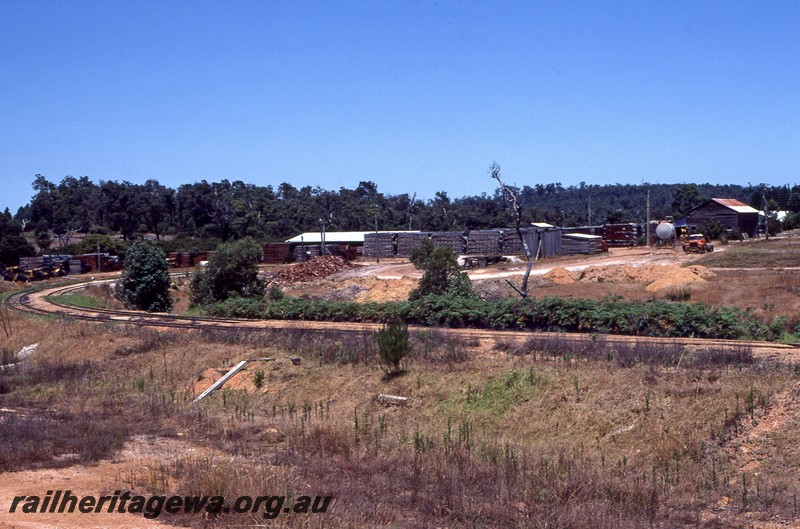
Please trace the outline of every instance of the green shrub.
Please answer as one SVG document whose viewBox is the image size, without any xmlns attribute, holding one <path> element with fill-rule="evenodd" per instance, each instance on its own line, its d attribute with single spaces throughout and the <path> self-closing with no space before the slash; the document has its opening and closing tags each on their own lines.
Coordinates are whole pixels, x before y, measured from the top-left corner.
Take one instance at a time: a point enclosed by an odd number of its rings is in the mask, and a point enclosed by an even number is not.
<svg viewBox="0 0 800 529">
<path fill-rule="evenodd" d="M 421 243 L 412 249 L 410 259 L 416 268 L 425 271 L 418 287 L 410 293 L 409 299 L 413 301 L 428 296 L 442 296 L 447 295 L 462 298 L 472 298 L 476 297 L 469 278 L 466 273 L 460 270 L 455 252 L 449 248 L 434 248 L 432 242 L 428 239 L 424 239 Z"/>
<path fill-rule="evenodd" d="M 407 324 L 395 321 L 386 325 L 377 333 L 376 338 L 379 354 L 379 360 L 381 367 L 387 375 L 394 374 L 400 372 L 400 366 L 402 361 L 411 352 L 409 337 L 409 333 Z"/>
<path fill-rule="evenodd" d="M 278 301 L 284 299 L 285 295 L 283 291 L 278 286 L 273 284 L 268 288 L 266 296 L 269 300 L 274 301 Z"/>
<path fill-rule="evenodd" d="M 258 276 L 258 265 L 262 250 L 258 244 L 251 238 L 246 238 L 239 241 L 220 245 L 204 269 L 197 272 L 192 279 L 191 286 L 191 302 L 196 305 L 203 305 L 237 297 L 252 298 L 259 298 L 264 295 L 264 283 Z"/>
<path fill-rule="evenodd" d="M 170 290 L 169 266 L 163 251 L 157 246 L 145 240 L 138 240 L 131 245 L 126 254 L 123 273 L 117 284 L 116 297 L 128 308 L 157 312 L 167 312 L 171 310 L 173 302 Z"/>
<path fill-rule="evenodd" d="M 719 221 L 715 220 L 710 220 L 704 224 L 701 228 L 701 233 L 703 233 L 708 240 L 719 240 L 721 236 L 725 231 L 724 227 Z"/>
<path fill-rule="evenodd" d="M 257 389 L 261 389 L 263 386 L 265 378 L 265 373 L 263 369 L 259 369 L 254 373 L 253 378 L 254 384 Z"/>
</svg>

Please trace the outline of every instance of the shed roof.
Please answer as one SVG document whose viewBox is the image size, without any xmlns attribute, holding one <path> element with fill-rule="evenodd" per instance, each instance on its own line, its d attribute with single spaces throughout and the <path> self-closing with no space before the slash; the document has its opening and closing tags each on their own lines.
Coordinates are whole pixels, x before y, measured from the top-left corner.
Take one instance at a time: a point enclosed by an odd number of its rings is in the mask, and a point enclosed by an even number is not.
<svg viewBox="0 0 800 529">
<path fill-rule="evenodd" d="M 332 231 L 325 233 L 325 239 L 326 243 L 335 244 L 358 243 L 364 243 L 364 238 L 367 233 L 419 233 L 418 231 L 407 232 L 389 231 L 382 231 L 342 232 Z M 318 231 L 314 232 L 305 232 L 285 241 L 285 242 L 290 243 L 317 244 L 321 244 L 321 233 Z"/>
<path fill-rule="evenodd" d="M 736 199 L 732 199 L 712 198 L 711 201 L 712 201 L 729 208 L 739 213 L 758 213 L 758 210 Z"/>
<path fill-rule="evenodd" d="M 565 238 L 580 240 L 602 240 L 602 236 L 594 235 L 579 233 L 562 233 L 562 237 Z"/>
</svg>

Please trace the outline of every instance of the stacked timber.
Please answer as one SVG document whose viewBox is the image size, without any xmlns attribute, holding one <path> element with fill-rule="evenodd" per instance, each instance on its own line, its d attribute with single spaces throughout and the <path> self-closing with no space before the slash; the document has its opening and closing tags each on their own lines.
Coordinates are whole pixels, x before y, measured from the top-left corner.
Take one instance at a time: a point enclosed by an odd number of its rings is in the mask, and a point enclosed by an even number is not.
<svg viewBox="0 0 800 529">
<path fill-rule="evenodd" d="M 80 258 L 80 256 L 74 257 L 71 255 L 60 255 L 54 254 L 52 255 L 46 255 L 38 257 L 21 257 L 19 265 L 20 269 L 28 271 L 54 269 L 61 266 L 69 267 L 69 274 L 78 274 L 90 271 L 89 266 L 82 264 L 86 261 Z"/>
<path fill-rule="evenodd" d="M 77 259 L 72 259 L 68 261 L 69 275 L 76 275 L 88 272 L 88 270 L 84 270 L 81 261 Z"/>
<path fill-rule="evenodd" d="M 568 234 L 562 233 L 561 248 L 562 255 L 589 254 L 602 252 L 603 239 L 599 236 L 579 233 L 570 233 Z"/>
<path fill-rule="evenodd" d="M 97 262 L 98 259 L 97 254 L 82 254 L 74 257 L 81 262 L 81 269 L 87 272 L 93 272 L 98 271 L 98 267 Z"/>
<path fill-rule="evenodd" d="M 83 254 L 75 256 L 75 259 L 80 261 L 82 265 L 81 269 L 86 272 L 95 272 L 99 271 L 104 272 L 121 270 L 123 265 L 118 256 L 114 256 L 107 253 L 92 253 L 88 254 Z"/>
<path fill-rule="evenodd" d="M 397 233 L 397 256 L 409 257 L 413 248 L 420 244 L 422 240 L 428 238 L 430 234 L 421 232 L 419 233 Z"/>
<path fill-rule="evenodd" d="M 525 255 L 523 244 L 516 229 L 504 229 L 501 237 L 502 251 L 503 255 Z M 535 253 L 535 248 L 530 250 Z"/>
<path fill-rule="evenodd" d="M 623 224 L 606 224 L 604 227 L 604 231 L 603 235 L 608 247 L 627 247 L 636 245 L 638 236 L 636 225 L 629 223 Z"/>
<path fill-rule="evenodd" d="M 378 258 L 388 258 L 396 255 L 396 234 L 390 233 L 366 233 L 364 239 L 364 244 L 363 253 L 365 257 Z"/>
<path fill-rule="evenodd" d="M 465 236 L 460 232 L 433 232 L 430 237 L 434 247 L 437 248 L 449 248 L 459 255 L 465 253 Z"/>
<path fill-rule="evenodd" d="M 468 233 L 467 246 L 467 253 L 471 255 L 498 255 L 500 248 L 500 244 L 501 230 L 475 230 Z"/>
<path fill-rule="evenodd" d="M 178 252 L 176 256 L 176 266 L 180 268 L 189 267 L 194 266 L 194 252 Z"/>
<path fill-rule="evenodd" d="M 351 261 L 356 259 L 360 254 L 359 249 L 360 251 L 361 247 L 355 245 L 349 244 L 340 244 L 336 246 L 337 252 L 333 253 L 342 257 L 347 261 Z"/>
<path fill-rule="evenodd" d="M 21 257 L 19 260 L 19 265 L 21 269 L 26 270 L 32 270 L 37 268 L 41 268 L 43 261 L 43 257 Z"/>
<path fill-rule="evenodd" d="M 264 262 L 270 264 L 276 264 L 285 263 L 292 259 L 293 255 L 290 243 L 268 243 L 264 245 L 263 250 Z"/>
<path fill-rule="evenodd" d="M 307 261 L 313 257 L 317 257 L 320 256 L 320 245 L 296 245 L 293 250 L 294 260 L 299 262 L 303 262 Z"/>
</svg>

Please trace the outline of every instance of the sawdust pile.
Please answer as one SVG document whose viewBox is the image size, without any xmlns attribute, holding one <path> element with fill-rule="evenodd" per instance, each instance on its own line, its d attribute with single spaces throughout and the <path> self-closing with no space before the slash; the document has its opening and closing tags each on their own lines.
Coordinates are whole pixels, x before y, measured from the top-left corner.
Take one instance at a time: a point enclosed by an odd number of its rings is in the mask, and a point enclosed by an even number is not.
<svg viewBox="0 0 800 529">
<path fill-rule="evenodd" d="M 321 256 L 312 258 L 311 260 L 291 267 L 276 274 L 267 281 L 267 285 L 287 286 L 326 277 L 352 267 L 341 256 Z"/>
<path fill-rule="evenodd" d="M 336 277 L 308 284 L 301 284 L 287 288 L 285 292 L 289 295 L 303 298 L 366 302 L 406 301 L 410 293 L 418 284 L 418 279 L 405 276 L 399 279 L 380 279 L 372 276 Z"/>
<path fill-rule="evenodd" d="M 375 279 L 373 284 L 357 296 L 356 300 L 360 302 L 404 301 L 408 299 L 410 293 L 418 284 L 418 280 L 413 278 L 403 277 L 401 279 L 381 280 Z"/>
<path fill-rule="evenodd" d="M 563 268 L 555 268 L 543 276 L 558 284 L 567 284 L 579 282 L 636 283 L 645 283 L 647 291 L 656 292 L 664 289 L 687 286 L 694 284 L 703 283 L 716 275 L 703 266 L 695 265 L 684 268 L 676 265 L 647 264 L 639 267 L 629 266 L 593 266 L 582 270 L 571 272 Z"/>
<path fill-rule="evenodd" d="M 576 280 L 572 272 L 567 271 L 564 267 L 557 267 L 546 273 L 544 277 L 551 280 L 556 284 L 568 284 L 575 283 Z"/>
</svg>

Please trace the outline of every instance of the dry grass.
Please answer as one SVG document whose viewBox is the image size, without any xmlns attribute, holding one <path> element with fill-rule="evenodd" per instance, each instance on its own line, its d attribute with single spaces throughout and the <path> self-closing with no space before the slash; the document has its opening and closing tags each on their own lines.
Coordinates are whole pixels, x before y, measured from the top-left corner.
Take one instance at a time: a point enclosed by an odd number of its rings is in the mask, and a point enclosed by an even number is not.
<svg viewBox="0 0 800 529">
<path fill-rule="evenodd" d="M 700 287 L 693 287 L 690 301 L 715 305 L 732 306 L 751 311 L 765 320 L 778 316 L 795 317 L 800 313 L 800 271 L 790 272 L 765 269 L 758 272 L 739 270 L 721 270 L 716 272 L 717 277 Z M 796 263 L 800 262 L 800 257 Z"/>
<path fill-rule="evenodd" d="M 796 235 L 748 241 L 743 243 L 735 242 L 728 245 L 724 252 L 714 252 L 706 255 L 697 263 L 709 267 L 759 269 L 786 267 L 796 267 L 800 261 L 800 239 Z"/>
<path fill-rule="evenodd" d="M 745 348 L 686 355 L 674 348 L 610 347 L 600 341 L 578 350 L 553 340 L 492 345 L 449 338 L 432 330 L 414 336 L 415 351 L 403 376 L 382 382 L 372 339 L 337 334 L 313 335 L 294 332 L 168 333 L 15 316 L 15 335 L 0 345 L 9 351 L 39 341 L 39 350 L 22 366 L 0 374 L 5 386 L 0 407 L 12 410 L 1 415 L 0 466 L 3 470 L 84 463 L 111 455 L 129 437 L 140 434 L 183 439 L 192 444 L 214 447 L 218 456 L 165 457 L 160 469 L 109 478 L 121 487 L 143 491 L 236 496 L 242 494 L 334 495 L 335 501 L 325 516 L 280 517 L 270 525 L 277 527 L 684 527 L 738 527 L 776 516 L 794 520 L 800 460 L 793 451 L 798 375 L 794 367 L 756 362 Z M 252 380 L 256 368 L 265 372 L 262 390 L 224 389 L 197 405 L 190 404 L 206 368 L 230 366 L 242 358 L 277 357 L 275 362 L 256 364 L 242 375 Z M 378 392 L 409 396 L 410 407 L 384 407 L 375 400 Z M 201 516 L 164 518 L 174 523 L 203 526 Z M 264 521 L 226 515 L 220 524 Z M 711 512 L 725 498 L 732 511 Z M 284 359 L 288 354 L 303 357 L 298 366 Z M 757 456 L 755 461 L 740 457 L 744 451 Z"/>
</svg>

